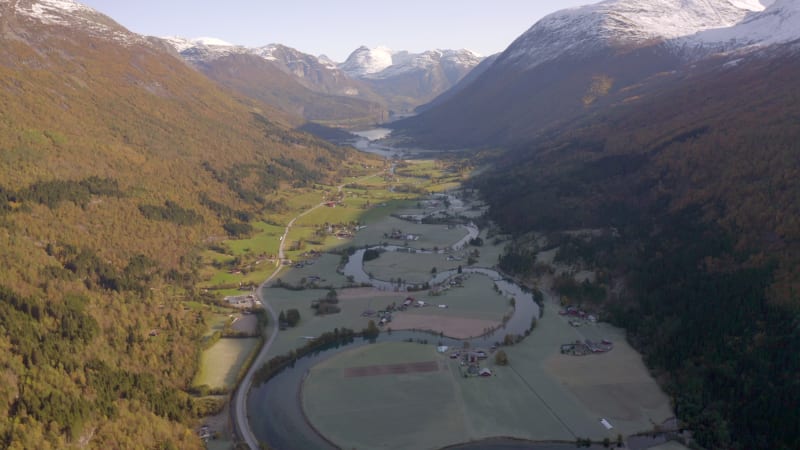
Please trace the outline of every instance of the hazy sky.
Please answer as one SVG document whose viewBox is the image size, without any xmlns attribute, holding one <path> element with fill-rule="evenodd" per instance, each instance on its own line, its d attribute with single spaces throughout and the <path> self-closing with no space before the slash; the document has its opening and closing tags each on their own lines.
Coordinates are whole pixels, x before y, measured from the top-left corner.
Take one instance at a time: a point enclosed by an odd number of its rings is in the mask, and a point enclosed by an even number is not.
<svg viewBox="0 0 800 450">
<path fill-rule="evenodd" d="M 371 47 L 384 45 L 396 50 L 420 51 L 438 48 L 467 48 L 486 56 L 504 50 L 513 40 L 546 14 L 564 8 L 597 2 L 593 0 L 399 0 L 392 1 L 360 0 L 217 0 L 78 0 L 106 14 L 134 32 L 153 36 L 214 37 L 233 43 L 252 47 L 275 43 L 280 43 L 314 55 L 325 54 L 337 61 L 342 61 L 361 44 Z"/>
</svg>

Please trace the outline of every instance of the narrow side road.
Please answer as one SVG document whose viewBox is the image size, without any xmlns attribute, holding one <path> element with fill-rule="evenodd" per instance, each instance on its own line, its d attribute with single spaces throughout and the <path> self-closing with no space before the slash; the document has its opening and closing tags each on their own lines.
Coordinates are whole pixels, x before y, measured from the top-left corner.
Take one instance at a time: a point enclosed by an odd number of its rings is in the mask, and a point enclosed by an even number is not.
<svg viewBox="0 0 800 450">
<path fill-rule="evenodd" d="M 266 361 L 267 354 L 278 333 L 279 328 L 274 326 L 271 334 L 260 350 L 237 389 L 232 399 L 233 422 L 238 435 L 252 450 L 260 449 L 259 443 L 252 431 L 248 418 L 246 404 L 247 396 L 253 381 L 255 373 Z M 263 291 L 272 280 L 281 272 L 282 262 L 285 258 L 284 248 L 289 233 L 292 227 L 298 219 L 325 205 L 325 200 L 316 205 L 296 216 L 288 223 L 280 240 L 278 259 L 275 270 L 257 289 L 256 294 L 259 300 L 269 314 L 271 323 L 277 325 L 277 316 L 271 305 L 263 295 Z M 337 193 L 341 193 L 346 184 L 337 185 Z M 360 179 L 370 178 L 382 173 L 382 172 L 366 176 Z"/>
</svg>

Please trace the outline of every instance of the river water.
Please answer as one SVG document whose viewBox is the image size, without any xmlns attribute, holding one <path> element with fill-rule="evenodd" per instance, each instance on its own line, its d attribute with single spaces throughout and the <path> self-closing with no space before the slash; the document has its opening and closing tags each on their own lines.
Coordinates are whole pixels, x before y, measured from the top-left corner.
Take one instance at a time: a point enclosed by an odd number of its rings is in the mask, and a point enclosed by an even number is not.
<svg viewBox="0 0 800 450">
<path fill-rule="evenodd" d="M 375 154 L 387 158 L 392 158 L 399 155 L 402 152 L 388 145 L 382 145 L 379 141 L 391 135 L 392 130 L 384 128 L 379 128 L 368 130 L 351 133 L 359 137 L 351 143 L 355 148 L 363 152 Z"/>
</svg>

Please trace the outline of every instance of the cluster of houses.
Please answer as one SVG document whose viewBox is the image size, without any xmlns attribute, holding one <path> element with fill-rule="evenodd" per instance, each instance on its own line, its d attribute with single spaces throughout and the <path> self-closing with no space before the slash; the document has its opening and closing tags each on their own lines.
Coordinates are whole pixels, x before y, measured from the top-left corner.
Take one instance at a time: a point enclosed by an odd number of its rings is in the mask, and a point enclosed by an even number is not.
<svg viewBox="0 0 800 450">
<path fill-rule="evenodd" d="M 449 358 L 452 359 L 460 360 L 460 364 L 461 372 L 464 377 L 474 376 L 487 377 L 492 376 L 492 371 L 486 367 L 480 367 L 481 361 L 488 359 L 488 354 L 485 350 L 477 349 L 472 351 L 468 350 L 454 350 L 449 353 Z M 448 351 L 446 346 L 440 346 L 437 350 L 441 353 Z"/>
<path fill-rule="evenodd" d="M 382 327 L 386 325 L 392 321 L 392 314 L 395 310 L 395 304 L 394 303 L 387 305 L 385 310 L 374 311 L 369 309 L 365 310 L 362 314 L 363 317 L 377 317 L 378 321 L 378 325 Z"/>
<path fill-rule="evenodd" d="M 425 307 L 432 306 L 426 302 L 421 300 L 417 300 L 413 297 L 409 296 L 404 301 L 398 308 L 399 310 L 404 311 L 410 307 Z M 441 308 L 446 308 L 446 305 L 437 305 Z"/>
<path fill-rule="evenodd" d="M 413 234 L 403 233 L 403 231 L 399 229 L 392 229 L 391 233 L 384 233 L 384 238 L 396 240 L 415 241 L 419 240 L 421 236 Z"/>
<path fill-rule="evenodd" d="M 459 274 L 448 279 L 443 283 L 438 285 L 432 286 L 428 294 L 434 296 L 442 295 L 447 289 L 458 287 L 462 287 L 465 280 L 465 276 Z"/>
<path fill-rule="evenodd" d="M 584 356 L 590 354 L 605 353 L 613 349 L 613 343 L 605 338 L 599 342 L 595 342 L 587 339 L 584 341 L 575 341 L 574 343 L 564 344 L 561 347 L 561 353 L 574 356 Z"/>
<path fill-rule="evenodd" d="M 246 272 L 254 270 L 255 266 L 259 265 L 263 262 L 268 261 L 274 263 L 276 257 L 272 256 L 267 257 L 267 256 L 263 254 L 253 262 L 249 264 L 238 267 L 235 267 L 228 270 L 228 274 L 239 275 L 243 274 Z"/>
<path fill-rule="evenodd" d="M 587 321 L 593 323 L 597 322 L 598 320 L 596 316 L 589 314 L 582 310 L 576 307 L 572 306 L 568 306 L 563 309 L 559 311 L 559 315 L 566 316 L 570 318 L 569 323 L 574 327 L 579 327 Z"/>
<path fill-rule="evenodd" d="M 261 303 L 254 294 L 246 294 L 248 295 L 230 296 L 224 297 L 224 301 L 230 306 L 236 308 L 253 308 L 260 307 Z"/>
</svg>

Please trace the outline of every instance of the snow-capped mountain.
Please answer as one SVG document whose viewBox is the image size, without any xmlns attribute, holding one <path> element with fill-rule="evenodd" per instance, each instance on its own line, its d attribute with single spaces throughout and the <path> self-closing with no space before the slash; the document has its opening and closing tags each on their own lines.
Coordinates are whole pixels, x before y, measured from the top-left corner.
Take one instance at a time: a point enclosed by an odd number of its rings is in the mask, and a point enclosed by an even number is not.
<svg viewBox="0 0 800 450">
<path fill-rule="evenodd" d="M 46 25 L 53 25 L 82 30 L 95 38 L 108 39 L 125 44 L 138 44 L 148 42 L 145 37 L 129 31 L 107 16 L 87 6 L 72 0 L 0 0 L 0 16 L 16 17 L 40 23 Z"/>
<path fill-rule="evenodd" d="M 361 46 L 353 52 L 351 54 L 344 63 L 340 64 L 339 68 L 352 77 L 363 77 L 379 73 L 394 64 L 393 57 L 394 52 L 390 49 L 386 47 L 377 47 L 371 49 L 365 46 Z"/>
<path fill-rule="evenodd" d="M 217 38 L 205 38 L 189 39 L 177 37 L 168 37 L 163 39 L 178 51 L 184 59 L 194 64 L 208 64 L 214 61 L 233 55 L 253 55 L 274 64 L 284 72 L 294 77 L 303 85 L 312 90 L 328 94 L 367 98 L 374 101 L 379 99 L 356 81 L 352 80 L 327 57 L 317 57 L 280 44 L 270 44 L 265 46 L 252 48 L 231 44 Z"/>
<path fill-rule="evenodd" d="M 371 49 L 363 45 L 355 50 L 339 68 L 349 75 L 356 78 L 377 79 L 384 79 L 413 71 L 428 71 L 438 66 L 445 68 L 445 70 L 468 71 L 478 65 L 482 59 L 479 55 L 468 50 L 433 50 L 416 54 L 405 51 L 393 51 L 386 47 L 378 47 Z"/>
<path fill-rule="evenodd" d="M 502 57 L 502 62 L 514 64 L 530 68 L 563 55 L 574 55 L 586 54 L 604 48 L 643 45 L 651 45 L 655 42 L 672 40 L 693 35 L 704 30 L 730 27 L 740 22 L 750 15 L 763 10 L 771 0 L 607 0 L 599 3 L 559 11 L 543 18 L 511 44 Z"/>
<path fill-rule="evenodd" d="M 391 109 L 398 113 L 407 113 L 453 87 L 482 61 L 482 57 L 468 50 L 433 50 L 420 53 L 412 53 L 405 51 L 394 51 L 385 47 L 370 48 L 363 46 L 355 50 L 339 68 L 350 76 L 366 83 L 386 98 Z"/>
<path fill-rule="evenodd" d="M 769 45 L 800 40 L 800 0 L 607 0 L 595 4 L 559 11 L 543 18 L 512 43 L 491 66 L 456 93 L 433 105 L 418 116 L 395 124 L 420 145 L 476 146 L 502 143 L 519 143 L 550 127 L 602 108 L 635 86 L 655 86 L 652 82 L 668 74 L 682 74 L 692 70 L 693 64 L 720 52 L 737 51 L 736 58 L 744 51 L 756 51 Z M 729 57 L 708 62 L 712 65 L 731 61 Z"/>
<path fill-rule="evenodd" d="M 714 29 L 701 32 L 687 38 L 686 41 L 687 45 L 694 45 L 722 51 L 748 48 L 752 50 L 761 47 L 800 40 L 800 2 L 796 0 L 761 0 L 767 7 L 764 11 L 750 15 L 733 27 Z"/>
<path fill-rule="evenodd" d="M 246 96 L 255 98 L 287 112 L 310 120 L 365 126 L 385 120 L 386 109 L 383 99 L 362 82 L 350 78 L 326 57 L 317 57 L 280 44 L 273 44 L 252 48 L 231 44 L 216 38 L 187 39 L 178 37 L 168 37 L 163 40 L 177 51 L 185 60 L 212 79 Z"/>
<path fill-rule="evenodd" d="M 217 51 L 220 55 L 231 52 L 238 47 L 221 39 L 210 37 L 202 37 L 193 39 L 189 39 L 175 36 L 161 38 L 174 47 L 176 51 L 181 52 L 194 47 L 206 48 Z"/>
</svg>

